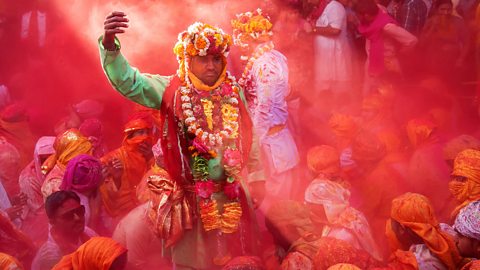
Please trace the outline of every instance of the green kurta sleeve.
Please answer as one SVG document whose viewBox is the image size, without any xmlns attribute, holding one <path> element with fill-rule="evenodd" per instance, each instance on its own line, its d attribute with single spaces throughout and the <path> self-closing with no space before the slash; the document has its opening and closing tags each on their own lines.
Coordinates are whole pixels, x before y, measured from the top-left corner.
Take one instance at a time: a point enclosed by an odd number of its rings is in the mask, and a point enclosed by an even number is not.
<svg viewBox="0 0 480 270">
<path fill-rule="evenodd" d="M 102 35 L 98 41 L 102 66 L 107 77 L 114 88 L 120 93 L 128 99 L 147 107 L 154 108 L 159 108 L 161 104 L 163 95 L 173 76 L 163 76 L 144 73 L 139 72 L 137 68 L 131 67 L 125 58 L 120 52 L 120 43 L 118 39 L 116 39 L 116 45 L 117 49 L 114 51 L 109 51 L 104 48 L 102 43 L 103 37 Z"/>
</svg>

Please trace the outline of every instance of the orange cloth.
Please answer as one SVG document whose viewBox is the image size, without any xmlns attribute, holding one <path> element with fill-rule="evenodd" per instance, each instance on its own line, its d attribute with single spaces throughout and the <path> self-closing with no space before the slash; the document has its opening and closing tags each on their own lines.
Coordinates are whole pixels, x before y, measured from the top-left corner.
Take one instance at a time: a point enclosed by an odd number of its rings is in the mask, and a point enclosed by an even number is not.
<svg viewBox="0 0 480 270">
<path fill-rule="evenodd" d="M 480 270 L 480 260 L 475 260 L 465 265 L 461 270 Z M 480 11 L 480 8 L 479 9 Z"/>
<path fill-rule="evenodd" d="M 109 270 L 115 259 L 127 252 L 126 248 L 125 248 L 110 238 L 102 237 L 92 237 L 92 238 L 79 247 L 76 251 L 63 257 L 52 269 L 53 270 Z"/>
<path fill-rule="evenodd" d="M 480 151 L 471 149 L 467 149 L 458 154 L 454 161 L 454 166 L 452 176 L 461 176 L 466 178 L 466 181 L 458 181 L 454 180 L 449 183 L 450 190 L 455 197 L 461 204 L 454 210 L 453 214 L 454 216 L 465 206 L 474 201 L 480 200 Z"/>
<path fill-rule="evenodd" d="M 340 169 L 340 157 L 338 151 L 334 147 L 326 145 L 321 145 L 319 146 L 315 146 L 308 150 L 307 157 L 307 163 L 310 170 L 316 174 L 323 173 L 332 174 L 339 173 Z"/>
<path fill-rule="evenodd" d="M 348 138 L 350 139 L 357 133 L 358 129 L 358 125 L 352 116 L 344 114 L 334 113 L 330 119 L 329 120 L 329 126 L 335 134 L 337 136 L 343 138 Z"/>
<path fill-rule="evenodd" d="M 352 264 L 340 263 L 341 264 L 337 264 L 328 268 L 327 270 L 361 270 L 360 268 Z"/>
<path fill-rule="evenodd" d="M 210 91 L 220 86 L 224 81 L 226 77 L 226 67 L 227 69 L 225 57 L 223 59 L 224 65 L 221 73 L 215 84 L 211 86 L 209 86 L 205 84 L 199 79 L 190 71 L 188 71 L 188 76 L 195 88 L 199 90 L 206 91 Z"/>
<path fill-rule="evenodd" d="M 462 259 L 459 254 L 456 246 L 452 238 L 446 233 L 441 231 L 432 206 L 428 198 L 422 195 L 414 193 L 406 193 L 392 200 L 391 218 L 399 223 L 403 226 L 408 228 L 421 238 L 431 252 L 451 270 L 456 269 Z M 392 229 L 390 220 L 387 224 L 386 233 L 394 250 L 401 249 L 400 243 Z"/>
<path fill-rule="evenodd" d="M 185 229 L 192 229 L 192 225 L 191 208 L 186 197 L 183 189 L 175 182 L 173 182 L 168 172 L 158 167 L 148 178 L 147 185 L 150 192 L 150 206 L 147 213 L 148 218 L 148 222 L 154 233 L 159 237 L 165 241 L 165 247 L 167 248 L 171 246 L 181 239 Z"/>
<path fill-rule="evenodd" d="M 334 265 L 341 263 L 345 263 L 354 265 L 362 269 L 367 269 L 375 266 L 380 264 L 372 258 L 368 253 L 362 250 L 358 250 L 348 243 L 344 241 L 329 237 L 325 237 L 317 240 L 318 246 L 318 251 L 314 260 L 315 270 L 325 270 Z"/>
<path fill-rule="evenodd" d="M 381 160 L 386 154 L 386 148 L 385 144 L 381 141 L 379 137 L 370 132 L 365 131 L 358 134 L 354 140 L 352 146 L 352 157 L 355 161 L 370 162 L 375 162 Z"/>
<path fill-rule="evenodd" d="M 395 153 L 401 151 L 402 144 L 402 140 L 397 129 L 393 129 L 388 127 L 382 129 L 377 132 L 377 135 L 380 141 L 385 145 L 385 149 L 387 153 Z"/>
<path fill-rule="evenodd" d="M 42 173 L 46 173 L 46 176 L 41 189 L 44 199 L 54 192 L 59 190 L 65 172 L 66 166 L 70 160 L 81 154 L 85 154 L 92 155 L 93 147 L 89 140 L 85 137 L 76 129 L 70 129 L 61 134 L 56 137 L 53 147 L 55 150 L 55 154 L 51 155 L 42 165 Z"/>
<path fill-rule="evenodd" d="M 31 160 L 31 156 L 34 149 L 35 144 L 35 140 L 30 128 L 26 111 L 24 104 L 18 103 L 13 103 L 4 108 L 0 113 L 0 136 L 4 137 L 17 148 L 21 156 L 21 166 L 23 167 L 27 165 Z"/>
<path fill-rule="evenodd" d="M 24 268 L 20 262 L 15 258 L 9 255 L 4 253 L 0 253 L 0 269 L 4 269 L 8 270 L 11 269 L 19 270 L 23 270 Z"/>
<path fill-rule="evenodd" d="M 57 165 L 64 170 L 69 161 L 75 157 L 80 154 L 92 154 L 93 149 L 92 145 L 89 140 L 85 137 L 76 129 L 70 129 L 59 135 L 56 137 L 53 147 L 55 150 L 55 154 L 51 155 L 44 163 L 41 170 L 47 173 L 51 171 L 55 165 Z"/>
<path fill-rule="evenodd" d="M 414 147 L 417 147 L 424 143 L 428 141 L 431 136 L 433 131 L 437 128 L 435 124 L 429 120 L 423 119 L 417 118 L 419 119 L 413 119 L 408 122 L 406 128 L 408 137 L 411 143 Z"/>
<path fill-rule="evenodd" d="M 120 188 L 118 190 L 115 185 L 111 176 L 101 185 L 100 190 L 105 208 L 110 215 L 114 217 L 120 217 L 127 213 L 132 209 L 137 206 L 136 191 L 136 187 L 140 182 L 143 176 L 148 169 L 149 162 L 138 149 L 139 145 L 145 142 L 153 146 L 153 136 L 151 135 L 152 123 L 142 118 L 138 118 L 130 121 L 124 126 L 124 139 L 121 147 L 107 154 L 101 158 L 102 164 L 109 166 L 112 160 L 116 159 L 120 160 L 123 165 Z M 147 130 L 148 135 L 140 135 L 130 138 L 133 133 L 139 130 Z"/>
</svg>

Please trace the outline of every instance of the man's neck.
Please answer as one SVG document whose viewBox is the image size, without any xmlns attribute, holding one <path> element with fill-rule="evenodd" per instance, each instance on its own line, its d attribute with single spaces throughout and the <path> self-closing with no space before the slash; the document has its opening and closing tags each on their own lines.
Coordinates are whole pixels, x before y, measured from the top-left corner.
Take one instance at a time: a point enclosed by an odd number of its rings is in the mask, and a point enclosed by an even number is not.
<svg viewBox="0 0 480 270">
<path fill-rule="evenodd" d="M 81 234 L 79 235 L 71 233 L 66 233 L 60 232 L 53 227 L 52 227 L 51 231 L 51 235 L 53 239 L 58 245 L 62 250 L 69 253 L 74 251 L 78 246 L 78 245 L 81 240 Z"/>
</svg>

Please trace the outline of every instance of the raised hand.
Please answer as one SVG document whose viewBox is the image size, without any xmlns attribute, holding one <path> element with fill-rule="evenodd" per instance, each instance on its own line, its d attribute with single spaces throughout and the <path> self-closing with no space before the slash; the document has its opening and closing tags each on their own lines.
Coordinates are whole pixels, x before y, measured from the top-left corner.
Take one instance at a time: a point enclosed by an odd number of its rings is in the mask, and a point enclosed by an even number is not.
<svg viewBox="0 0 480 270">
<path fill-rule="evenodd" d="M 125 28 L 128 28 L 128 23 L 129 21 L 124 12 L 114 11 L 107 16 L 104 22 L 104 37 L 102 42 L 105 49 L 110 50 L 115 50 L 115 38 L 116 34 L 125 33 Z"/>
</svg>

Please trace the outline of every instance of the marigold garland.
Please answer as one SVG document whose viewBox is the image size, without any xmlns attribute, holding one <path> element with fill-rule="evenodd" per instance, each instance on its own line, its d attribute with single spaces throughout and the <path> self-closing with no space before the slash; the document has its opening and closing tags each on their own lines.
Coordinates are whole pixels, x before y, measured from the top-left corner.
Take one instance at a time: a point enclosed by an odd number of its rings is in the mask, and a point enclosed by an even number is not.
<svg viewBox="0 0 480 270">
<path fill-rule="evenodd" d="M 221 231 L 224 233 L 232 233 L 237 232 L 240 221 L 242 214 L 242 210 L 241 206 L 239 202 L 231 202 L 233 203 L 228 203 L 224 204 L 223 208 L 224 208 L 222 217 L 221 222 Z"/>
<path fill-rule="evenodd" d="M 221 221 L 222 219 L 220 215 L 218 210 L 218 206 L 216 200 L 202 200 L 200 203 L 200 215 L 205 231 L 209 231 L 217 229 L 220 229 L 222 225 Z"/>
<path fill-rule="evenodd" d="M 256 11 L 252 12 L 247 12 L 235 15 L 237 18 L 231 21 L 233 32 L 234 44 L 243 48 L 248 48 L 249 44 L 253 41 L 265 42 L 270 40 L 273 35 L 272 28 L 273 26 L 268 17 L 264 16 L 261 9 L 257 9 Z"/>
</svg>

